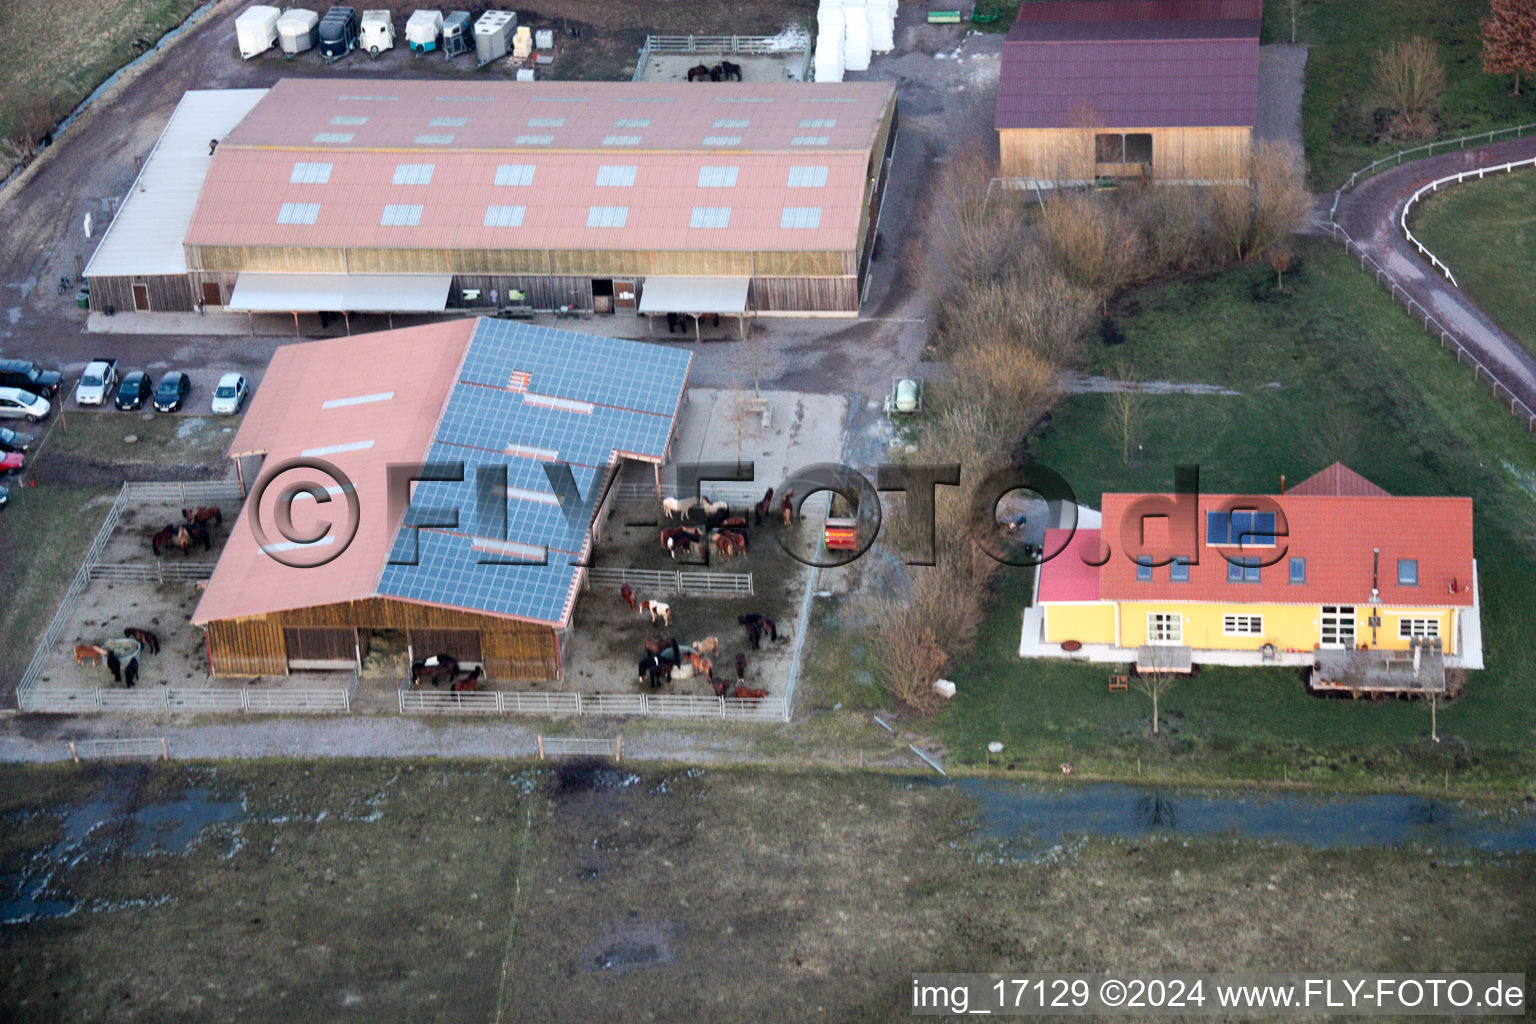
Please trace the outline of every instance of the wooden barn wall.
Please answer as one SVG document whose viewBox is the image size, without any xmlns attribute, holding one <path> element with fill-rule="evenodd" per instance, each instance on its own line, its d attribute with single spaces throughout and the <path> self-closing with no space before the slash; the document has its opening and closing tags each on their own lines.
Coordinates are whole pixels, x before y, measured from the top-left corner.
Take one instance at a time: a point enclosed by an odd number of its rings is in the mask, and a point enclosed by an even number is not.
<svg viewBox="0 0 1536 1024">
<path fill-rule="evenodd" d="M 787 277 L 792 276 L 815 277 L 830 277 L 853 272 L 850 267 L 856 265 L 852 261 L 852 253 L 830 251 L 826 252 L 758 251 L 753 254 L 753 266 L 758 277 Z"/>
<path fill-rule="evenodd" d="M 133 284 L 144 284 L 148 289 L 150 311 L 162 312 L 173 311 L 190 311 L 196 307 L 187 275 L 140 275 L 136 276 L 99 276 L 89 280 L 90 288 L 89 307 L 93 310 L 105 310 L 109 304 L 118 312 L 134 312 Z"/>
<path fill-rule="evenodd" d="M 564 304 L 577 309 L 591 309 L 593 304 L 590 277 L 569 277 L 490 275 L 470 275 L 460 274 L 455 276 L 450 286 L 448 297 L 448 308 L 479 308 L 491 305 L 489 294 L 492 288 L 497 291 L 496 306 L 511 305 L 510 293 L 515 290 L 523 290 L 528 304 L 538 310 L 550 310 Z M 464 300 L 463 293 L 466 289 L 479 289 L 479 297 L 471 301 Z"/>
<path fill-rule="evenodd" d="M 749 301 L 752 308 L 764 312 L 837 312 L 857 314 L 859 307 L 859 293 L 857 277 L 827 278 L 757 278 L 752 283 Z"/>
<path fill-rule="evenodd" d="M 1094 176 L 1094 135 L 1102 133 L 1150 133 L 1153 137 L 1153 177 L 1165 180 L 1226 180 L 1245 177 L 1252 132 L 1248 127 L 1213 127 L 1209 128 L 1168 128 L 1008 129 L 1000 131 L 1001 172 L 1005 177 L 1038 177 L 1044 179 L 1082 180 Z"/>
<path fill-rule="evenodd" d="M 220 271 L 191 271 L 188 276 L 192 294 L 194 299 L 203 297 L 203 286 L 205 282 L 219 283 L 222 300 L 221 304 L 227 303 L 233 290 L 238 274 L 234 272 Z"/>
<path fill-rule="evenodd" d="M 554 630 L 547 626 L 433 606 L 375 598 L 284 611 L 265 616 L 212 622 L 208 626 L 208 638 L 215 676 L 280 675 L 287 673 L 287 655 L 283 627 L 424 630 L 479 630 L 487 674 L 493 679 L 550 680 L 558 679 L 559 663 Z"/>
</svg>

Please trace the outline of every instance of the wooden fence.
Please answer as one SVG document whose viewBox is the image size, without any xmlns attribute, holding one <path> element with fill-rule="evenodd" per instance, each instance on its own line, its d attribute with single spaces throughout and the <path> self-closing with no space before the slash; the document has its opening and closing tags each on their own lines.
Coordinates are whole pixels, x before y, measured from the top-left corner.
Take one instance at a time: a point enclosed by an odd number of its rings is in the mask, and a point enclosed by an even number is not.
<svg viewBox="0 0 1536 1024">
<path fill-rule="evenodd" d="M 584 588 L 607 588 L 618 589 L 627 583 L 638 592 L 653 593 L 707 595 L 730 595 L 749 596 L 754 593 L 753 577 L 751 573 L 742 574 L 683 571 L 661 571 L 603 567 L 587 569 L 584 579 Z"/>
<path fill-rule="evenodd" d="M 542 693 L 487 691 L 463 693 L 428 692 L 402 689 L 398 694 L 401 714 L 563 714 L 609 716 L 643 716 L 765 721 L 788 721 L 786 698 L 778 696 L 756 699 L 721 698 L 707 695 Z"/>
<path fill-rule="evenodd" d="M 549 756 L 612 756 L 615 761 L 621 760 L 622 746 L 622 736 L 616 737 L 612 740 L 592 738 L 560 737 L 546 737 L 539 735 L 538 740 L 539 757 L 542 760 Z"/>
<path fill-rule="evenodd" d="M 78 763 L 85 759 L 128 757 L 148 757 L 168 760 L 168 744 L 164 737 L 155 738 L 145 737 L 141 738 L 117 738 L 70 741 L 68 745 L 73 760 Z"/>
</svg>

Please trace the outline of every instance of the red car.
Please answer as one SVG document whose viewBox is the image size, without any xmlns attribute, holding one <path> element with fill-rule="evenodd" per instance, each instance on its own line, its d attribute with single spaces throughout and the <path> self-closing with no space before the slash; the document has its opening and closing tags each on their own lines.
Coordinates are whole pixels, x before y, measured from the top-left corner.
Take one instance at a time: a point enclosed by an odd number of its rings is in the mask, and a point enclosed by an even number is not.
<svg viewBox="0 0 1536 1024">
<path fill-rule="evenodd" d="M 23 469 L 25 462 L 24 454 L 17 452 L 2 452 L 0 456 L 0 473 L 16 473 Z"/>
</svg>

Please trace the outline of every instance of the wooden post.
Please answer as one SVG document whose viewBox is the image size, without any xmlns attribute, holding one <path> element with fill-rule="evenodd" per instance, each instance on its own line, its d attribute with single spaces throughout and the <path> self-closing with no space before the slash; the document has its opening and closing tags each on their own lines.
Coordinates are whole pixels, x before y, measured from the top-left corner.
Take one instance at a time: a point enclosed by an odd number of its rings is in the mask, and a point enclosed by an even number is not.
<svg viewBox="0 0 1536 1024">
<path fill-rule="evenodd" d="M 545 759 L 543 740 L 542 734 L 537 737 L 539 757 L 541 761 Z"/>
<path fill-rule="evenodd" d="M 74 762 L 78 764 L 80 761 L 76 744 L 74 741 L 70 741 L 69 745 Z"/>
<path fill-rule="evenodd" d="M 616 737 L 616 749 L 615 758 L 616 762 L 621 760 L 622 744 L 622 735 Z"/>
<path fill-rule="evenodd" d="M 166 737 L 161 737 L 162 751 L 162 759 L 168 761 L 168 743 Z"/>
</svg>

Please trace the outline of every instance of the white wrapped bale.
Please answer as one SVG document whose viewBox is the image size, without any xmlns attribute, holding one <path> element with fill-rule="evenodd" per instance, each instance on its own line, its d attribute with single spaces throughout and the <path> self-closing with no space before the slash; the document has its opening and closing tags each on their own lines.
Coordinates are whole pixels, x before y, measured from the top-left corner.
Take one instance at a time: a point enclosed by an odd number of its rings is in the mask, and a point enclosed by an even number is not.
<svg viewBox="0 0 1536 1024">
<path fill-rule="evenodd" d="M 843 58 L 844 69 L 848 71 L 862 71 L 868 69 L 871 55 L 869 40 L 869 25 L 866 7 L 863 0 L 845 0 L 843 7 L 845 22 L 845 52 Z"/>
</svg>

